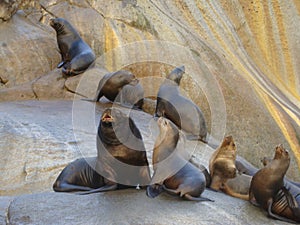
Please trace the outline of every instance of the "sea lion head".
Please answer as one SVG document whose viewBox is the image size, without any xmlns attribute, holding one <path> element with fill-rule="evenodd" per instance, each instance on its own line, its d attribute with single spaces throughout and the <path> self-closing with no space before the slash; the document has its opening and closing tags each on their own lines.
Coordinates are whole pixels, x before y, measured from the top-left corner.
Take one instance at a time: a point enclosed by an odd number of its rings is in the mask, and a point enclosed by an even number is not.
<svg viewBox="0 0 300 225">
<path fill-rule="evenodd" d="M 139 82 L 139 81 L 134 74 L 133 75 L 130 71 L 124 70 L 120 70 L 116 72 L 112 75 L 113 77 L 113 83 L 118 84 L 119 87 L 122 87 L 128 84 L 134 86 L 138 84 Z"/>
<path fill-rule="evenodd" d="M 281 144 L 277 146 L 276 145 L 274 159 L 284 159 L 289 161 L 290 159 L 289 152 L 284 148 L 282 144 Z"/>
<path fill-rule="evenodd" d="M 171 72 L 167 77 L 167 79 L 168 79 L 175 82 L 175 84 L 176 82 L 178 86 L 179 85 L 183 75 L 185 72 L 185 67 L 183 66 L 179 67 L 177 67 L 172 71 Z"/>
<path fill-rule="evenodd" d="M 63 18 L 54 18 L 50 19 L 50 26 L 54 28 L 58 36 L 68 34 L 73 34 L 77 36 L 77 35 L 79 36 L 78 32 L 77 32 L 67 20 Z"/>
</svg>

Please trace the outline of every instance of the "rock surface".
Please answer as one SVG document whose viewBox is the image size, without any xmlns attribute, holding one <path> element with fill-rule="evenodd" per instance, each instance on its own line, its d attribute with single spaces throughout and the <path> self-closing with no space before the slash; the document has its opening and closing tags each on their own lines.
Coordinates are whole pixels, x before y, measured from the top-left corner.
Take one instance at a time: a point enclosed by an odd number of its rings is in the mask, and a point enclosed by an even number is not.
<svg viewBox="0 0 300 225">
<path fill-rule="evenodd" d="M 149 101 L 144 109 L 152 115 L 158 88 L 166 75 L 176 66 L 185 65 L 186 73 L 180 86 L 182 93 L 193 100 L 203 110 L 211 135 L 220 140 L 225 135 L 232 135 L 237 143 L 238 153 L 255 165 L 260 166 L 260 159 L 264 156 L 272 157 L 275 146 L 281 143 L 291 152 L 292 158 L 288 176 L 300 182 L 300 146 L 299 142 L 300 130 L 300 91 L 300 60 L 298 56 L 300 35 L 300 2 L 283 0 L 273 1 L 246 1 L 236 0 L 212 2 L 186 0 L 180 1 L 162 0 L 152 1 L 138 0 L 124 0 L 120 1 L 90 0 L 63 1 L 59 0 L 26 0 L 18 1 L 4 0 L 0 5 L 0 99 L 0 169 L 0 195 L 11 195 L 49 191 L 54 180 L 61 169 L 69 162 L 81 155 L 93 155 L 95 147 L 94 132 L 73 128 L 74 112 L 71 101 L 59 101 L 27 102 L 22 100 L 35 99 L 44 100 L 79 99 L 94 96 L 99 81 L 106 73 L 126 68 L 139 77 Z M 57 46 L 55 31 L 49 25 L 49 19 L 54 16 L 65 17 L 75 26 L 82 37 L 92 48 L 98 57 L 95 67 L 78 76 L 65 78 L 56 67 L 61 59 Z M 259 224 L 269 223 L 268 219 L 254 215 L 248 220 L 244 208 L 236 209 L 234 204 L 240 205 L 239 200 L 232 200 L 235 211 L 220 218 L 219 222 L 213 220 L 206 223 L 218 224 L 225 219 L 235 224 L 254 222 L 251 218 L 258 218 Z M 39 220 L 29 212 L 21 219 L 20 207 L 27 199 L 33 208 L 35 199 L 43 205 L 44 199 L 43 194 L 17 197 L 14 202 L 20 204 L 11 218 L 18 224 Z M 94 118 L 96 114 L 90 114 L 85 111 L 91 107 L 87 102 L 80 105 L 73 104 L 78 113 L 76 118 Z M 10 204 L 10 197 L 0 197 L 0 223 L 6 219 L 6 205 Z M 197 158 L 207 162 L 207 157 L 212 151 L 199 143 L 196 153 Z M 148 124 L 140 122 L 149 149 L 153 141 L 148 133 Z M 60 196 L 68 202 L 72 201 L 73 195 L 59 195 L 51 193 L 44 195 L 55 200 L 56 196 Z M 182 218 L 176 217 L 181 222 L 188 221 L 189 210 L 194 212 L 193 217 L 198 218 L 192 208 L 187 207 Z M 148 115 L 143 113 L 136 116 L 147 121 Z M 138 223 L 134 218 L 126 218 L 125 222 Z M 105 100 L 96 107 L 98 115 Z M 77 125 L 84 127 L 86 120 L 82 119 Z M 140 213 L 136 218 L 148 223 Z M 179 202 L 181 210 L 189 203 Z M 104 193 L 98 197 L 109 202 Z M 139 193 L 137 197 L 144 201 L 144 195 Z M 7 102 L 21 99 L 21 102 Z M 172 222 L 173 215 L 166 223 Z M 233 214 L 237 221 L 231 220 Z M 11 8 L 7 8 L 7 4 L 12 4 Z M 125 196 L 132 194 L 125 191 Z M 230 202 L 225 195 L 225 202 Z M 50 209 L 44 204 L 43 209 Z M 45 218 L 53 219 L 48 214 Z M 126 203 L 125 208 L 133 202 Z M 219 210 L 227 211 L 226 207 Z"/>
<path fill-rule="evenodd" d="M 17 197 L 10 204 L 8 212 L 8 220 L 10 224 L 93 224 L 176 224 L 196 224 L 203 225 L 230 224 L 248 224 L 257 225 L 272 224 L 277 225 L 286 223 L 267 218 L 265 213 L 247 202 L 237 199 L 229 197 L 221 193 L 217 193 L 210 191 L 205 191 L 202 195 L 215 200 L 215 202 L 190 202 L 163 194 L 154 199 L 147 198 L 144 190 L 123 190 L 82 196 L 73 194 L 49 193 L 45 193 L 30 195 L 25 195 Z"/>
</svg>

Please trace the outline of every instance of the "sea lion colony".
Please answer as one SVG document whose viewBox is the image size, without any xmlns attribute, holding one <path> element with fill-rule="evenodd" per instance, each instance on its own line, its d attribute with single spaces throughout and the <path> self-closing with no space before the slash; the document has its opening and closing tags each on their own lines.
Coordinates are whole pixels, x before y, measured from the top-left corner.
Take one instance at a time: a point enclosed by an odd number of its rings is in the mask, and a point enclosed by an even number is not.
<svg viewBox="0 0 300 225">
<path fill-rule="evenodd" d="M 200 108 L 193 102 L 180 94 L 179 87 L 185 68 L 183 66 L 175 68 L 161 85 L 158 93 L 155 114 L 160 131 L 153 150 L 153 159 L 154 175 L 150 177 L 149 166 L 142 137 L 130 116 L 127 116 L 119 110 L 111 108 L 105 110 L 100 119 L 97 135 L 97 157 L 76 160 L 65 167 L 58 177 L 53 186 L 54 191 L 65 192 L 73 192 L 87 194 L 139 186 L 147 188 L 146 192 L 148 196 L 154 198 L 162 192 L 180 196 L 188 200 L 203 201 L 213 201 L 201 196 L 206 187 L 216 191 L 222 191 L 226 194 L 246 200 L 267 210 L 269 216 L 278 219 L 288 222 L 300 222 L 300 190 L 299 183 L 287 180 L 284 176 L 289 166 L 289 153 L 281 146 L 276 146 L 274 159 L 267 161 L 266 167 L 259 170 L 239 156 L 232 136 L 225 137 L 213 154 L 209 162 L 209 173 L 203 165 L 197 165 L 185 157 L 185 149 L 179 145 L 180 136 L 184 130 L 188 139 L 199 140 L 206 143 L 207 132 L 206 121 Z M 57 34 L 57 43 L 61 52 L 62 60 L 58 66 L 65 75 L 76 75 L 82 73 L 90 67 L 95 60 L 95 55 L 92 50 L 82 39 L 74 27 L 66 20 L 62 18 L 55 18 L 50 21 L 50 25 L 54 28 Z M 143 88 L 136 77 L 128 71 L 122 70 L 105 75 L 100 81 L 94 99 L 85 99 L 96 103 L 104 96 L 111 101 L 116 101 L 127 107 L 142 109 L 144 94 Z M 166 170 L 172 171 L 174 164 L 182 165 L 171 173 L 163 174 Z M 171 156 L 172 160 L 167 161 Z"/>
</svg>

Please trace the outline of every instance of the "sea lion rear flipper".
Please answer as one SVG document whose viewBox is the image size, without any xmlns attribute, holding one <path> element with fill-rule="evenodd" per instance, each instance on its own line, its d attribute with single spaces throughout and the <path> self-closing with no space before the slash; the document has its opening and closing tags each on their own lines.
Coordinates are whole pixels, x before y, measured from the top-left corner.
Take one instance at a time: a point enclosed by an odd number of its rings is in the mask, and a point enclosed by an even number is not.
<svg viewBox="0 0 300 225">
<path fill-rule="evenodd" d="M 156 184 L 152 185 L 147 186 L 147 190 L 146 193 L 148 197 L 153 198 L 157 197 L 162 191 L 163 193 L 163 189 L 162 185 Z"/>
<path fill-rule="evenodd" d="M 283 188 L 281 189 L 284 193 L 287 200 L 288 206 L 293 209 L 297 208 L 299 207 L 295 198 L 285 187 L 281 187 Z"/>
<path fill-rule="evenodd" d="M 188 200 L 195 201 L 209 201 L 214 202 L 214 200 L 211 200 L 211 199 L 199 196 L 200 197 L 194 197 L 188 194 L 185 194 L 184 197 L 185 198 Z"/>
<path fill-rule="evenodd" d="M 82 195 L 90 194 L 94 193 L 103 192 L 114 190 L 116 190 L 118 186 L 116 185 L 118 184 L 113 183 L 115 184 L 108 184 L 99 188 L 84 192 L 77 193 L 77 194 Z"/>
<path fill-rule="evenodd" d="M 285 217 L 283 217 L 279 215 L 273 213 L 271 209 L 272 209 L 273 199 L 269 199 L 267 205 L 268 203 L 268 216 L 272 218 L 273 218 L 286 222 L 293 223 L 295 224 L 296 222 Z"/>
</svg>

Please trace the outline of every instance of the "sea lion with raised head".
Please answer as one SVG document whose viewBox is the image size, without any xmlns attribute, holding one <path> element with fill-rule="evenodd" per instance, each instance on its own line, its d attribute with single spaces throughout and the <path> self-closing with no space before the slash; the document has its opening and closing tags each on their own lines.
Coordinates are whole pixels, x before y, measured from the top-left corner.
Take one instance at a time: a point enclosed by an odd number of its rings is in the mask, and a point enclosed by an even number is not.
<svg viewBox="0 0 300 225">
<path fill-rule="evenodd" d="M 95 55 L 93 51 L 87 43 L 83 41 L 79 34 L 76 30 L 66 19 L 62 18 L 55 18 L 50 20 L 50 25 L 55 29 L 57 36 L 57 41 L 60 52 L 62 57 L 62 61 L 58 64 L 57 68 L 62 68 L 62 72 L 67 75 L 76 75 L 84 72 L 95 60 Z"/>
<path fill-rule="evenodd" d="M 289 167 L 290 161 L 290 157 L 288 152 L 282 145 L 278 145 L 275 149 L 275 154 L 273 160 L 269 163 L 263 168 L 258 171 L 253 177 L 251 182 L 249 196 L 249 201 L 253 204 L 261 207 L 267 211 L 269 216 L 273 218 L 288 222 L 300 222 L 300 212 L 299 207 L 295 198 L 284 186 L 284 177 Z"/>
<path fill-rule="evenodd" d="M 117 183 L 123 185 L 136 187 L 139 186 L 147 186 L 150 182 L 150 172 L 144 144 L 139 130 L 130 116 L 127 115 L 116 108 L 108 108 L 103 111 L 99 124 L 97 135 L 97 156 L 96 171 L 109 180 L 113 182 L 111 185 L 115 187 Z M 88 193 L 103 192 L 103 188 L 99 188 L 88 192 Z"/>
<path fill-rule="evenodd" d="M 157 101 L 155 115 L 159 117 L 162 116 L 167 118 L 175 124 L 181 129 L 187 133 L 187 138 L 200 140 L 206 142 L 207 131 L 207 127 L 205 119 L 203 114 L 199 107 L 193 102 L 189 99 L 180 94 L 179 85 L 182 77 L 185 72 L 184 66 L 181 66 L 174 69 L 167 77 L 160 87 L 157 97 Z"/>
<path fill-rule="evenodd" d="M 236 156 L 236 146 L 232 137 L 233 136 L 226 136 L 223 140 L 219 147 L 215 151 L 212 155 L 209 162 L 209 167 L 211 178 L 211 183 L 210 188 L 216 191 L 221 191 L 228 195 L 246 200 L 248 200 L 249 196 L 248 194 L 249 186 L 251 180 L 250 176 L 239 174 L 237 170 L 235 164 Z"/>
<path fill-rule="evenodd" d="M 167 162 L 167 158 L 176 151 L 181 151 L 186 149 L 175 149 L 179 147 L 178 143 L 180 136 L 179 131 L 173 123 L 165 118 L 161 117 L 156 121 L 159 127 L 159 135 L 156 140 L 152 158 L 153 162 L 154 174 L 151 183 L 155 183 L 147 187 L 147 195 L 153 198 L 160 194 L 163 190 L 168 193 L 178 195 L 188 200 L 199 201 L 213 201 L 209 199 L 201 196 L 206 186 L 206 179 L 205 175 L 201 170 L 185 159 L 185 153 L 176 155 L 168 164 L 163 162 Z M 163 173 L 167 170 L 172 171 L 174 168 L 175 174 L 164 177 Z M 183 166 L 180 168 L 176 168 L 179 164 Z"/>
<path fill-rule="evenodd" d="M 125 186 L 119 185 L 109 185 L 112 183 L 96 172 L 95 168 L 97 161 L 97 157 L 91 157 L 87 158 L 83 158 L 77 159 L 66 166 L 59 175 L 53 185 L 54 191 L 59 192 L 79 192 L 90 191 L 101 187 L 102 191 L 106 191 L 125 188 Z M 106 189 L 103 187 L 109 187 Z"/>
</svg>

